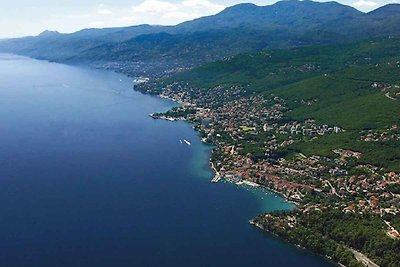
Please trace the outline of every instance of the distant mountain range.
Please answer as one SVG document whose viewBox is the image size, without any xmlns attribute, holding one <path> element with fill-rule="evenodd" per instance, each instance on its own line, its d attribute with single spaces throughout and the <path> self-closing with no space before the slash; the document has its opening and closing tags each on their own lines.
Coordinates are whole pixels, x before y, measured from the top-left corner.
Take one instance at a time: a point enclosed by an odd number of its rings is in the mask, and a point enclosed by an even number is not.
<svg viewBox="0 0 400 267">
<path fill-rule="evenodd" d="M 70 34 L 46 31 L 38 36 L 4 40 L 0 40 L 0 51 L 14 53 L 59 62 L 92 64 L 110 66 L 133 75 L 137 74 L 132 66 L 136 63 L 149 72 L 153 71 L 161 72 L 178 68 L 195 66 L 225 57 L 245 52 L 253 52 L 268 48 L 285 48 L 317 44 L 343 43 L 361 39 L 400 35 L 400 4 L 390 4 L 368 13 L 361 12 L 351 7 L 334 2 L 321 2 L 291 0 L 278 2 L 268 6 L 257 6 L 253 4 L 241 4 L 230 7 L 215 15 L 204 17 L 172 26 L 161 26 L 141 25 L 129 27 L 100 29 L 86 29 Z"/>
</svg>

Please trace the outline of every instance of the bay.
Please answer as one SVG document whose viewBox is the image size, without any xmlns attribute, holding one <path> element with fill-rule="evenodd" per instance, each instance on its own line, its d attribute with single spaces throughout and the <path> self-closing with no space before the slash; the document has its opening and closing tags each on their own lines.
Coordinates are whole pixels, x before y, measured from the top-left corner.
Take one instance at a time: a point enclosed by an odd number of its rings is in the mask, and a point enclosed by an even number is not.
<svg viewBox="0 0 400 267">
<path fill-rule="evenodd" d="M 293 207 L 273 193 L 224 183 L 216 184 L 211 183 L 212 174 L 208 162 L 211 148 L 201 143 L 197 134 L 188 123 L 153 120 L 147 114 L 166 110 L 176 105 L 170 101 L 134 92 L 131 78 L 110 72 L 46 62 L 13 55 L 0 55 L 0 266 L 224 266 L 332 266 L 327 261 L 266 234 L 251 226 L 247 221 L 260 213 L 280 209 L 289 209 Z M 192 145 L 181 144 L 179 139 L 188 139 Z"/>
</svg>

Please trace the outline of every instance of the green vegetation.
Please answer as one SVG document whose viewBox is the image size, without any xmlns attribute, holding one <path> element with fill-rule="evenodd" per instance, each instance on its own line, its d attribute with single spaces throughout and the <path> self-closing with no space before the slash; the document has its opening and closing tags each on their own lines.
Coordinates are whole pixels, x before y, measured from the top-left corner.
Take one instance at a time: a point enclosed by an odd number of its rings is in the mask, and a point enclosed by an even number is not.
<svg viewBox="0 0 400 267">
<path fill-rule="evenodd" d="M 276 89 L 271 92 L 289 101 L 291 110 L 287 115 L 294 119 L 303 120 L 309 118 L 315 119 L 322 123 L 339 125 L 349 130 L 371 129 L 387 127 L 395 123 L 399 123 L 400 113 L 400 102 L 387 98 L 382 90 L 385 86 L 400 85 L 400 66 L 392 60 L 385 64 L 352 66 L 340 71 L 318 76 L 295 83 L 283 88 Z M 310 105 L 300 105 L 299 100 L 316 100 Z M 373 83 L 382 84 L 382 88 L 374 88 Z"/>
<path fill-rule="evenodd" d="M 363 156 L 357 162 L 361 164 L 371 164 L 394 171 L 400 171 L 400 140 L 377 142 L 366 142 L 360 139 L 360 131 L 372 129 L 384 129 L 400 123 L 400 99 L 394 100 L 385 96 L 387 92 L 397 92 L 394 86 L 400 86 L 400 39 L 382 39 L 384 40 L 364 41 L 357 44 L 309 47 L 286 50 L 263 51 L 259 53 L 240 55 L 223 61 L 215 62 L 169 78 L 166 82 L 184 82 L 203 90 L 219 86 L 240 88 L 242 95 L 264 94 L 267 99 L 276 96 L 284 98 L 290 110 L 284 114 L 288 120 L 303 121 L 307 119 L 315 119 L 319 124 L 336 125 L 344 128 L 346 132 L 334 135 L 327 135 L 314 139 L 304 138 L 278 152 L 289 159 L 293 154 L 300 153 L 307 155 L 315 154 L 325 156 L 333 155 L 332 149 L 343 148 L 361 152 Z M 259 136 L 257 143 L 252 145 L 247 145 L 245 151 L 250 154 L 261 155 L 257 145 L 265 141 Z"/>
<path fill-rule="evenodd" d="M 327 209 L 321 210 L 317 209 L 307 213 L 299 212 L 278 212 L 271 215 L 261 215 L 256 218 L 255 222 L 261 224 L 268 230 L 294 243 L 302 246 L 322 255 L 327 255 L 337 262 L 339 262 L 347 266 L 363 266 L 355 260 L 348 248 L 352 248 L 362 252 L 375 261 L 378 265 L 385 266 L 395 267 L 400 265 L 400 240 L 394 240 L 388 237 L 386 233 L 386 226 L 379 216 L 369 214 L 345 213 L 336 209 Z"/>
<path fill-rule="evenodd" d="M 255 127 L 241 126 L 241 129 L 246 132 L 254 131 L 255 129 Z"/>
<path fill-rule="evenodd" d="M 60 62 L 93 64 L 97 67 L 116 70 L 134 76 L 142 75 L 160 77 L 183 68 L 189 68 L 241 53 L 259 51 L 263 49 L 299 47 L 313 45 L 347 43 L 364 39 L 400 35 L 400 18 L 399 5 L 393 4 L 382 7 L 368 13 L 364 13 L 351 7 L 334 2 L 294 1 L 281 1 L 269 6 L 257 6 L 253 4 L 241 4 L 230 7 L 215 15 L 201 18 L 172 26 L 160 26 L 140 25 L 120 28 L 88 29 L 69 34 L 61 34 L 57 32 L 45 32 L 38 36 L 4 40 L 0 40 L 0 51 Z M 287 76 L 287 80 L 295 81 L 300 73 Z M 284 81 L 276 78 L 276 85 Z M 253 73 L 257 73 L 256 68 L 249 68 Z M 368 46 L 363 52 L 368 53 Z M 324 51 L 322 55 L 330 55 Z M 238 76 L 238 79 L 247 78 Z"/>
<path fill-rule="evenodd" d="M 247 92 L 264 92 L 290 84 L 299 81 L 344 68 L 353 65 L 369 64 L 371 65 L 389 60 L 393 62 L 400 59 L 400 55 L 394 53 L 400 46 L 400 39 L 384 39 L 386 40 L 366 41 L 354 44 L 343 45 L 315 46 L 291 49 L 289 50 L 272 50 L 264 51 L 254 54 L 244 54 L 229 58 L 225 60 L 214 62 L 174 76 L 167 81 L 182 81 L 188 83 L 193 87 L 206 88 L 210 88 L 220 85 L 230 86 L 231 85 L 242 85 Z"/>
<path fill-rule="evenodd" d="M 361 152 L 364 156 L 357 161 L 361 163 L 368 163 L 395 171 L 400 171 L 400 140 L 396 140 L 380 142 L 366 142 L 360 139 L 360 131 L 372 129 L 383 129 L 400 123 L 400 100 L 389 99 L 381 89 L 370 86 L 376 82 L 388 85 L 400 85 L 400 66 L 393 64 L 366 65 L 350 67 L 345 70 L 304 80 L 283 88 L 276 89 L 270 92 L 288 100 L 291 110 L 285 114 L 291 118 L 297 120 L 314 119 L 320 123 L 340 126 L 347 130 L 342 134 L 324 136 L 314 140 L 299 142 L 289 147 L 287 151 L 301 152 L 307 155 L 317 154 L 327 156 L 332 154 L 332 149 L 343 148 Z M 299 100 L 313 100 L 317 100 L 311 105 L 299 104 Z"/>
<path fill-rule="evenodd" d="M 353 249 L 364 254 L 379 265 L 389 267 L 400 266 L 400 221 L 399 217 L 400 179 L 400 39 L 383 39 L 338 46 L 318 46 L 285 50 L 273 50 L 241 55 L 203 66 L 162 80 L 163 93 L 172 96 L 185 95 L 184 99 L 203 110 L 185 118 L 207 119 L 212 122 L 212 129 L 198 126 L 203 131 L 202 135 L 216 146 L 211 161 L 220 173 L 229 172 L 236 180 L 246 179 L 266 186 L 278 191 L 289 199 L 300 203 L 295 211 L 260 215 L 254 221 L 256 225 L 285 239 L 347 266 L 362 266 L 353 254 Z M 153 92 L 149 87 L 144 87 L 144 92 Z"/>
<path fill-rule="evenodd" d="M 298 210 L 257 217 L 256 222 L 266 229 L 288 240 L 350 267 L 360 265 L 353 255 L 351 247 L 364 253 L 383 266 L 391 267 L 400 266 L 399 219 L 400 179 L 400 103 L 400 39 L 392 38 L 400 35 L 400 5 L 388 5 L 366 14 L 335 2 L 283 1 L 267 7 L 244 4 L 231 7 L 218 14 L 169 27 L 144 25 L 117 29 L 87 30 L 71 34 L 45 33 L 40 36 L 0 41 L 0 50 L 48 60 L 74 63 L 87 63 L 135 76 L 143 76 L 157 79 L 136 85 L 135 89 L 145 93 L 156 94 L 190 103 L 161 114 L 153 114 L 153 118 L 183 119 L 193 122 L 201 137 L 215 145 L 211 160 L 222 177 L 228 171 L 236 181 L 249 180 L 271 188 L 300 204 Z M 218 59 L 222 60 L 197 68 L 192 68 Z"/>
</svg>

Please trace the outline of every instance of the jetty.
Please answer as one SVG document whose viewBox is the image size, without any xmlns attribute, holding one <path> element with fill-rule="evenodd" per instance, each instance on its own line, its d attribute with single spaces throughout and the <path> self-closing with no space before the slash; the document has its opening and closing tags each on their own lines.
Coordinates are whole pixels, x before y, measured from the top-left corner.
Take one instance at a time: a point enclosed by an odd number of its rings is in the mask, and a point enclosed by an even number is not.
<svg viewBox="0 0 400 267">
<path fill-rule="evenodd" d="M 218 174 L 220 173 L 216 173 L 216 174 L 211 181 L 212 183 L 216 183 L 220 181 L 222 177 Z"/>
<path fill-rule="evenodd" d="M 213 163 L 210 160 L 211 165 L 211 169 L 215 172 L 215 175 L 211 181 L 212 183 L 216 183 L 220 181 L 222 178 L 222 177 L 215 167 Z"/>
</svg>

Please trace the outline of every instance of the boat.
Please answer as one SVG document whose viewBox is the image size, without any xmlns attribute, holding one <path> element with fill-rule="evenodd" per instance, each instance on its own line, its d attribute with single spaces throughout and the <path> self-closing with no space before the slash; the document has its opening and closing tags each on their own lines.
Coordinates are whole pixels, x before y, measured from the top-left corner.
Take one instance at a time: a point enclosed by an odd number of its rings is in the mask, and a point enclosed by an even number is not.
<svg viewBox="0 0 400 267">
<path fill-rule="evenodd" d="M 243 181 L 243 183 L 249 186 L 255 187 L 259 187 L 260 186 L 256 183 L 249 181 L 245 181 L 247 180 Z"/>
<path fill-rule="evenodd" d="M 190 146 L 192 144 L 190 142 L 185 139 L 182 140 L 186 143 L 186 144 Z"/>
<path fill-rule="evenodd" d="M 133 79 L 133 83 L 140 84 L 140 83 L 144 83 L 150 80 L 149 79 L 149 78 L 144 77 L 141 77 Z"/>
</svg>

